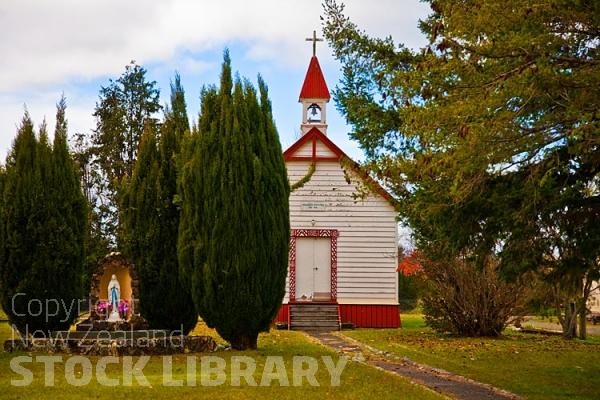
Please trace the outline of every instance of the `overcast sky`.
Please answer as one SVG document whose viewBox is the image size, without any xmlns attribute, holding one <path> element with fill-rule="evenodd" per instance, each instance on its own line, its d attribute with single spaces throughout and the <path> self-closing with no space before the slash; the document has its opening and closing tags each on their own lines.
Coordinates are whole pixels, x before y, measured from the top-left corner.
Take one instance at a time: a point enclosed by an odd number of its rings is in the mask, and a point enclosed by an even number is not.
<svg viewBox="0 0 600 400">
<path fill-rule="evenodd" d="M 298 102 L 298 96 L 312 51 L 311 43 L 305 41 L 315 29 L 321 37 L 321 0 L 286 1 L 268 0 L 221 0 L 217 1 L 193 0 L 85 0 L 1 0 L 0 5 L 0 160 L 3 160 L 12 142 L 26 106 L 36 125 L 40 124 L 45 117 L 52 133 L 54 125 L 55 105 L 63 92 L 66 96 L 69 133 L 88 133 L 96 125 L 92 115 L 100 87 L 119 77 L 131 59 L 146 67 L 148 79 L 157 81 L 163 104 L 169 99 L 169 82 L 177 70 L 181 75 L 189 112 L 195 121 L 199 109 L 199 93 L 202 85 L 217 83 L 224 48 L 229 47 L 233 70 L 255 83 L 259 72 L 269 87 L 275 120 L 284 149 L 297 140 L 301 118 L 301 107 Z M 424 45 L 424 39 L 417 27 L 418 20 L 428 15 L 428 6 L 416 0 L 346 0 L 346 14 L 362 29 L 375 36 L 391 36 L 397 41 L 414 48 Z M 359 160 L 362 156 L 357 145 L 348 139 L 349 129 L 335 109 L 333 101 L 328 106 L 329 136 L 351 157 Z M 332 57 L 330 48 L 323 42 L 317 45 L 317 53 L 330 90 L 339 82 L 339 65 Z"/>
</svg>

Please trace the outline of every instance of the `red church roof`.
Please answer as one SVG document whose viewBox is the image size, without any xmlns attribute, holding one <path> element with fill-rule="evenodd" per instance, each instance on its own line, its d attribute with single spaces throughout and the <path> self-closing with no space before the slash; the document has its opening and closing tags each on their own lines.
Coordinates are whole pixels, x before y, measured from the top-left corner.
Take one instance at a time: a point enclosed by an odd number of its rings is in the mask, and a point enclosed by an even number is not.
<svg viewBox="0 0 600 400">
<path fill-rule="evenodd" d="M 300 94 L 299 99 L 325 99 L 329 100 L 331 96 L 324 78 L 323 74 L 316 56 L 312 56 L 306 75 Z"/>
</svg>

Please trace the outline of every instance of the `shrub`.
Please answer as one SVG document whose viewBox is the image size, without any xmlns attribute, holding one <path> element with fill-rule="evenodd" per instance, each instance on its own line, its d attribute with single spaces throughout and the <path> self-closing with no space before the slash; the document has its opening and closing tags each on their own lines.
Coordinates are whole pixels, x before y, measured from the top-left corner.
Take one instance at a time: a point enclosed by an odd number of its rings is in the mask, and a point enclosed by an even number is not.
<svg viewBox="0 0 600 400">
<path fill-rule="evenodd" d="M 434 329 L 441 332 L 449 332 L 463 336 L 498 336 L 510 321 L 512 317 L 523 315 L 529 290 L 529 286 L 524 284 L 526 277 L 516 282 L 506 282 L 499 272 L 497 262 L 491 259 L 486 260 L 480 268 L 471 260 L 461 258 L 444 262 L 434 262 L 426 260 L 421 260 L 427 280 L 425 292 L 422 300 L 426 323 Z"/>
</svg>

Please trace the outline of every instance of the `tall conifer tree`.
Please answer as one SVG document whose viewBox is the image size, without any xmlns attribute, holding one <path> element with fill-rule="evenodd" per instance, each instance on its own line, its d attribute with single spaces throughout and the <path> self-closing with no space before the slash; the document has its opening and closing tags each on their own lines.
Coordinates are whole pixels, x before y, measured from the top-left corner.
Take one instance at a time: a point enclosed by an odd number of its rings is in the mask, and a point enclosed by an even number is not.
<svg viewBox="0 0 600 400">
<path fill-rule="evenodd" d="M 219 89 L 212 87 L 204 88 L 201 97 L 201 112 L 196 135 L 184 167 L 180 183 L 183 216 L 181 221 L 179 247 L 180 267 L 191 288 L 194 301 L 202 318 L 236 349 L 256 348 L 258 334 L 268 329 L 280 306 L 285 290 L 289 236 L 289 187 L 279 139 L 272 117 L 266 86 L 259 77 L 259 94 L 248 81 L 237 79 L 233 83 L 229 54 L 225 52 Z"/>
<path fill-rule="evenodd" d="M 138 154 L 141 137 L 145 128 L 150 125 L 158 129 L 157 113 L 161 110 L 160 93 L 155 81 L 149 81 L 146 75 L 146 69 L 132 62 L 126 68 L 124 73 L 116 80 L 111 80 L 108 86 L 101 88 L 98 101 L 93 114 L 96 118 L 96 128 L 92 137 L 92 165 L 95 169 L 96 178 L 94 182 L 95 200 L 94 207 L 97 215 L 99 234 L 114 247 L 120 243 L 120 205 L 124 202 L 120 197 L 127 189 L 124 182 L 130 181 Z"/>
<path fill-rule="evenodd" d="M 63 97 L 57 107 L 57 118 L 53 147 L 49 144 L 44 123 L 40 129 L 39 141 L 36 137 L 33 124 L 28 114 L 24 116 L 11 152 L 8 157 L 4 180 L 2 216 L 3 221 L 0 248 L 3 255 L 0 259 L 0 298 L 3 308 L 13 325 L 21 332 L 29 332 L 67 329 L 77 316 L 77 301 L 82 298 L 82 278 L 84 271 L 84 242 L 86 227 L 86 202 L 80 187 L 76 168 L 70 156 L 67 144 L 67 128 L 65 116 L 66 104 Z"/>
<path fill-rule="evenodd" d="M 5 262 L 5 246 L 6 240 L 5 221 L 6 213 L 5 215 L 4 194 L 4 190 L 6 177 L 6 173 L 4 165 L 0 161 L 0 293 L 3 292 L 3 278 L 2 276 L 3 266 Z M 2 295 L 0 294 L 0 299 Z"/>
<path fill-rule="evenodd" d="M 184 289 L 180 283 L 177 253 L 177 242 L 179 223 L 179 211 L 174 202 L 177 188 L 176 156 L 178 156 L 181 139 L 189 127 L 184 92 L 177 74 L 171 88 L 171 105 L 167 110 L 158 141 L 156 131 L 153 125 L 147 125 L 140 144 L 139 155 L 135 165 L 123 208 L 123 227 L 131 256 L 139 271 L 140 287 L 140 301 L 142 305 L 142 313 L 152 328 L 180 330 L 187 334 L 197 324 L 197 315 L 189 290 Z"/>
</svg>

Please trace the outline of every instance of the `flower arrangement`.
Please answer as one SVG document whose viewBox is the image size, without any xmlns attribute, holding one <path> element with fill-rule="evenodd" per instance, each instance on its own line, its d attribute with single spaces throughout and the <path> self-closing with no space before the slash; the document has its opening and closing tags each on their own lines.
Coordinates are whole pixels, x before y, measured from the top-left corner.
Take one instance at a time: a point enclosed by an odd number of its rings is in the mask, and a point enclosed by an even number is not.
<svg viewBox="0 0 600 400">
<path fill-rule="evenodd" d="M 102 317 L 106 317 L 112 310 L 112 305 L 108 301 L 104 300 L 99 300 L 96 304 L 96 311 L 98 315 Z M 128 301 L 124 299 L 120 299 L 118 306 L 118 311 L 121 318 L 126 319 L 128 312 L 130 308 Z"/>
<path fill-rule="evenodd" d="M 107 301 L 101 300 L 99 300 L 96 304 L 96 310 L 99 315 L 104 316 L 106 315 L 107 311 L 109 305 Z"/>
<path fill-rule="evenodd" d="M 126 318 L 129 308 L 129 304 L 127 300 L 121 299 L 118 305 L 118 310 L 121 317 L 122 318 Z"/>
</svg>

